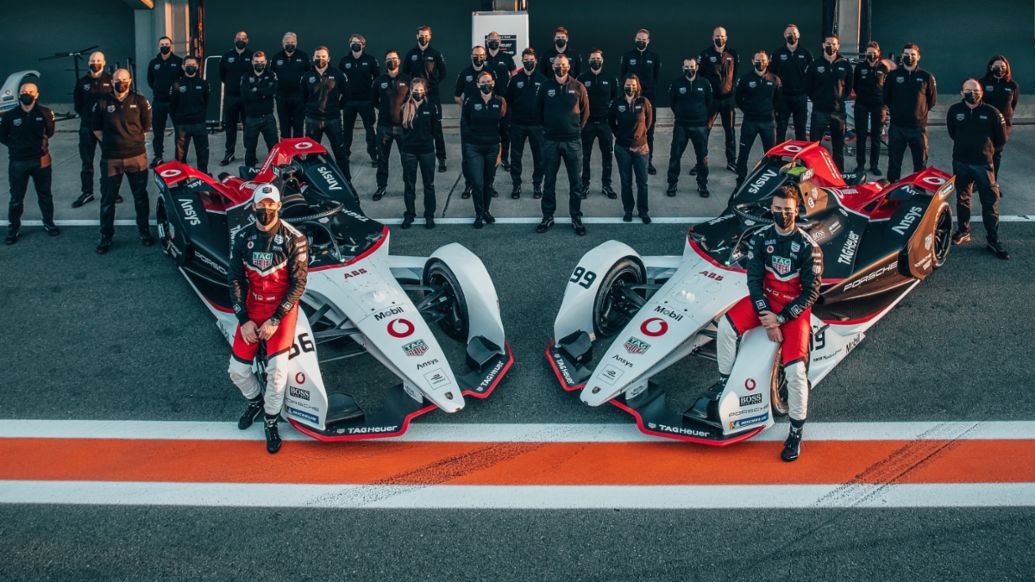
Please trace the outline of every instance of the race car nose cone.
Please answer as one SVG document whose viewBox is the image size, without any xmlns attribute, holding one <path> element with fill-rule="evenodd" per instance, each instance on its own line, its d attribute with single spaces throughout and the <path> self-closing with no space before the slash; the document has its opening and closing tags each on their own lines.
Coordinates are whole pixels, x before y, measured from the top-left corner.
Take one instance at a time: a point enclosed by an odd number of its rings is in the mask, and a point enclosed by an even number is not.
<svg viewBox="0 0 1035 582">
<path fill-rule="evenodd" d="M 370 297 L 374 302 L 381 303 L 385 302 L 387 298 L 387 293 L 382 290 L 376 290 L 370 293 Z"/>
</svg>

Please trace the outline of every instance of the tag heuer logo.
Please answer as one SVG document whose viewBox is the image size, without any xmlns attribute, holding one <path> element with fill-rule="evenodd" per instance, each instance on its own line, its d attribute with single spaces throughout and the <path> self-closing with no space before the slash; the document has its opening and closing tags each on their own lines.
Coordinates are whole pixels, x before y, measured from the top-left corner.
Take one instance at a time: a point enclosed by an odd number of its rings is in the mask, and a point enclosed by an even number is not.
<svg viewBox="0 0 1035 582">
<path fill-rule="evenodd" d="M 116 107 L 113 105 L 108 105 L 106 108 L 107 112 L 112 113 L 116 110 Z"/>
<path fill-rule="evenodd" d="M 19 119 L 14 119 L 13 124 L 16 127 L 20 126 L 22 123 L 22 119 L 18 118 Z"/>
<path fill-rule="evenodd" d="M 414 357 L 418 357 L 423 355 L 430 349 L 423 339 L 419 339 L 403 346 L 403 349 L 407 356 Z"/>
<path fill-rule="evenodd" d="M 772 262 L 775 269 L 780 275 L 784 275 L 788 274 L 791 270 L 791 260 L 788 258 L 780 257 L 772 256 Z"/>
<path fill-rule="evenodd" d="M 624 344 L 625 349 L 630 353 L 637 354 L 645 353 L 650 348 L 650 344 L 631 336 Z"/>
<path fill-rule="evenodd" d="M 524 86 L 524 82 L 520 82 L 520 81 L 516 83 L 516 87 L 519 89 L 523 88 Z"/>
<path fill-rule="evenodd" d="M 228 60 L 229 63 L 234 63 L 235 61 L 235 57 L 229 57 Z"/>
<path fill-rule="evenodd" d="M 477 111 L 481 111 L 483 107 L 482 108 L 482 104 L 478 103 L 477 102 L 474 106 L 474 109 Z"/>
<path fill-rule="evenodd" d="M 382 82 L 381 84 L 381 88 L 383 89 L 387 89 L 388 87 L 388 82 Z"/>
<path fill-rule="evenodd" d="M 619 112 L 625 112 L 626 110 L 626 106 L 624 105 L 619 105 L 617 108 Z"/>
<path fill-rule="evenodd" d="M 679 93 L 682 94 L 686 94 L 687 90 L 686 87 L 680 87 L 679 89 Z"/>
<path fill-rule="evenodd" d="M 547 95 L 550 97 L 552 97 L 556 96 L 556 90 L 552 89 L 547 90 Z"/>
<path fill-rule="evenodd" d="M 273 254 L 266 252 L 252 252 L 252 264 L 263 270 L 270 268 L 273 264 Z"/>
</svg>

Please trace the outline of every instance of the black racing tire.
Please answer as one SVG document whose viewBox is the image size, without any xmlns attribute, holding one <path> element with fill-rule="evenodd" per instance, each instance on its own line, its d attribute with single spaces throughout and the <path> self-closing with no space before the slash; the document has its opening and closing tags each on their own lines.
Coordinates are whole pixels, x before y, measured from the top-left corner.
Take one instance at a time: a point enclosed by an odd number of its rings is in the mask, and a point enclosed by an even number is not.
<svg viewBox="0 0 1035 582">
<path fill-rule="evenodd" d="M 433 288 L 431 292 L 442 291 L 449 300 L 441 308 L 446 316 L 438 321 L 439 326 L 447 336 L 457 341 L 467 342 L 470 325 L 470 318 L 468 305 L 463 290 L 451 269 L 442 260 L 431 260 L 426 268 L 424 275 L 424 285 Z"/>
<path fill-rule="evenodd" d="M 934 256 L 934 262 L 933 269 L 937 269 L 942 267 L 947 262 L 952 246 L 951 235 L 952 237 L 953 219 L 951 209 L 947 203 L 940 210 L 935 222 L 934 234 L 934 248 L 932 249 Z"/>
<path fill-rule="evenodd" d="M 789 410 L 787 383 L 783 370 L 782 361 L 782 354 L 778 351 L 773 365 L 773 369 L 771 379 L 771 408 L 774 417 L 782 417 L 787 415 Z"/>
<path fill-rule="evenodd" d="M 592 314 L 594 331 L 598 337 L 608 337 L 620 332 L 631 319 L 631 315 L 614 309 L 616 302 L 622 302 L 622 288 L 627 285 L 645 284 L 646 280 L 645 270 L 639 262 L 630 257 L 625 257 L 614 264 L 609 270 L 602 281 L 596 295 Z"/>
</svg>

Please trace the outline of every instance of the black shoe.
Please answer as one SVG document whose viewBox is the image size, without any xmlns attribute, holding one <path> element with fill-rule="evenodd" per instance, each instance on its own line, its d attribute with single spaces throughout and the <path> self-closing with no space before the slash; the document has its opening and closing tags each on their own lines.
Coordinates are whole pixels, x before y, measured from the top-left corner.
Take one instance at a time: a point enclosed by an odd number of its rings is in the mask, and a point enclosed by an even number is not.
<svg viewBox="0 0 1035 582">
<path fill-rule="evenodd" d="M 583 223 L 582 224 L 581 218 L 576 217 L 571 219 L 571 223 L 576 235 L 579 236 L 586 236 L 587 230 Z"/>
<path fill-rule="evenodd" d="M 445 173 L 447 169 L 445 160 L 443 159 L 438 161 L 438 166 L 437 171 L 440 173 Z"/>
<path fill-rule="evenodd" d="M 490 188 L 490 194 L 491 198 L 497 198 L 499 197 L 499 193 L 494 189 L 496 188 Z"/>
<path fill-rule="evenodd" d="M 150 163 L 150 168 L 155 168 L 160 165 L 164 163 L 164 161 L 160 155 L 155 155 L 152 159 Z"/>
<path fill-rule="evenodd" d="M 511 198 L 517 200 L 515 199 L 520 199 L 521 193 L 521 189 L 519 185 L 514 185 L 511 194 Z"/>
<path fill-rule="evenodd" d="M 602 193 L 610 199 L 617 199 L 618 195 L 609 184 L 602 187 Z"/>
<path fill-rule="evenodd" d="M 478 229 L 479 229 L 483 228 L 484 224 L 483 216 L 480 214 L 475 217 L 473 224 L 473 228 Z"/>
<path fill-rule="evenodd" d="M 57 236 L 61 234 L 61 232 L 58 226 L 54 224 L 44 224 L 44 229 L 47 234 L 52 237 Z"/>
<path fill-rule="evenodd" d="M 102 255 L 106 254 L 110 251 L 112 244 L 112 239 L 102 238 L 96 247 L 95 250 L 97 254 Z"/>
<path fill-rule="evenodd" d="M 882 174 L 878 167 L 874 165 L 875 166 L 871 166 L 869 171 L 872 176 L 881 176 Z"/>
<path fill-rule="evenodd" d="M 1000 241 L 996 240 L 997 241 L 988 241 L 986 244 L 987 248 L 992 251 L 995 256 L 1003 260 L 1010 260 L 1010 255 L 1006 249 L 1003 246 Z"/>
<path fill-rule="evenodd" d="M 533 198 L 536 199 L 541 199 L 543 195 L 543 191 L 542 186 L 534 186 L 533 193 Z"/>
<path fill-rule="evenodd" d="M 707 186 L 708 185 L 699 185 L 698 189 L 699 193 L 702 198 L 707 198 L 710 196 L 710 192 Z"/>
<path fill-rule="evenodd" d="M 652 223 L 652 219 L 650 218 L 648 214 L 644 213 L 645 214 L 640 214 L 640 218 L 644 225 L 645 224 L 650 224 Z"/>
<path fill-rule="evenodd" d="M 72 206 L 74 208 L 78 208 L 96 199 L 92 193 L 83 192 L 77 199 L 73 201 Z"/>
<path fill-rule="evenodd" d="M 462 199 L 469 199 L 471 196 L 473 191 L 473 187 L 469 186 L 464 189 L 464 190 L 461 195 Z"/>
<path fill-rule="evenodd" d="M 698 173 L 698 169 L 696 165 L 689 170 L 688 175 L 692 176 L 696 176 Z"/>
<path fill-rule="evenodd" d="M 228 166 L 232 162 L 236 160 L 236 156 L 233 154 L 227 154 L 220 162 L 220 166 Z"/>
<path fill-rule="evenodd" d="M 632 218 L 632 213 L 630 212 L 625 212 L 622 218 L 623 222 L 631 222 Z"/>
<path fill-rule="evenodd" d="M 540 234 L 544 233 L 554 225 L 554 221 L 553 217 L 544 217 L 541 221 L 536 227 L 535 232 Z"/>
<path fill-rule="evenodd" d="M 373 201 L 378 201 L 382 199 L 386 192 L 386 187 L 378 187 L 372 197 Z"/>
<path fill-rule="evenodd" d="M 647 170 L 649 175 L 656 175 L 657 171 L 655 167 L 654 167 L 652 163 L 648 163 L 648 168 Z"/>
<path fill-rule="evenodd" d="M 410 216 L 405 216 L 401 224 L 401 229 L 409 229 L 412 225 L 414 221 L 414 217 Z"/>
<path fill-rule="evenodd" d="M 487 211 L 486 211 L 484 212 L 483 213 L 483 219 L 486 224 L 490 224 L 491 225 L 496 223 L 496 218 L 492 215 Z"/>
<path fill-rule="evenodd" d="M 672 197 L 676 196 L 677 190 L 677 186 L 674 184 L 670 184 L 667 189 L 666 191 L 666 195 L 670 197 Z"/>
<path fill-rule="evenodd" d="M 726 166 L 727 167 L 725 168 L 731 172 L 737 173 L 737 169 L 735 160 L 733 161 L 728 161 Z"/>
<path fill-rule="evenodd" d="M 151 232 L 140 232 L 138 236 L 140 241 L 143 246 L 148 247 L 152 246 L 155 242 L 154 237 L 149 233 Z"/>
<path fill-rule="evenodd" d="M 11 245 L 15 244 L 18 240 L 20 236 L 20 230 L 9 230 L 7 235 L 5 239 L 5 245 Z"/>
<path fill-rule="evenodd" d="M 257 418 L 262 414 L 264 405 L 262 396 L 250 400 L 246 410 L 239 419 L 237 426 L 238 426 L 239 430 L 244 430 L 250 427 Z"/>
<path fill-rule="evenodd" d="M 501 165 L 502 169 L 506 172 L 510 172 L 510 164 L 507 160 L 503 160 L 501 161 Z"/>
<path fill-rule="evenodd" d="M 780 455 L 782 460 L 786 462 L 791 462 L 797 460 L 800 454 L 800 449 L 802 434 L 802 429 L 792 427 L 784 444 L 784 447 Z"/>
<path fill-rule="evenodd" d="M 116 198 L 116 202 L 117 204 L 121 204 L 124 200 L 122 196 L 121 195 L 117 195 Z"/>
<path fill-rule="evenodd" d="M 264 424 L 264 429 L 266 440 L 266 449 L 268 453 L 273 454 L 277 453 L 280 450 L 282 442 L 277 425 L 278 416 L 269 417 L 267 414 Z"/>
<path fill-rule="evenodd" d="M 435 228 L 436 224 L 433 216 L 426 216 L 425 221 L 425 228 L 427 229 L 431 229 Z"/>
<path fill-rule="evenodd" d="M 964 230 L 960 229 L 953 233 L 952 238 L 952 244 L 956 246 L 960 246 L 965 244 L 971 241 L 971 236 L 969 230 Z"/>
<path fill-rule="evenodd" d="M 578 193 L 578 196 L 582 199 L 586 199 L 588 196 L 588 185 L 582 187 Z"/>
</svg>

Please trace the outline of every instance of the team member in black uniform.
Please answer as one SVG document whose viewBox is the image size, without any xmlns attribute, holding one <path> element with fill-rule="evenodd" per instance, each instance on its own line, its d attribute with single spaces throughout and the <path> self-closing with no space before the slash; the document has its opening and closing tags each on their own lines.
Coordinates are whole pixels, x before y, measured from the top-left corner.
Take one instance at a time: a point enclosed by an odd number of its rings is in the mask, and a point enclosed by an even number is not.
<svg viewBox="0 0 1035 582">
<path fill-rule="evenodd" d="M 283 50 L 273 55 L 270 61 L 269 68 L 276 76 L 278 80 L 276 99 L 277 115 L 280 127 L 280 135 L 282 139 L 303 137 L 304 133 L 304 117 L 305 105 L 301 98 L 301 77 L 312 67 L 308 54 L 298 49 L 297 36 L 294 32 L 286 32 L 282 39 Z"/>
<path fill-rule="evenodd" d="M 800 32 L 796 24 L 789 24 L 784 31 L 785 45 L 774 51 L 769 66 L 769 71 L 780 78 L 782 86 L 776 109 L 776 139 L 779 144 L 785 141 L 789 122 L 794 119 L 795 140 L 802 141 L 806 140 L 807 90 L 805 83 L 805 77 L 808 67 L 813 61 L 813 55 L 806 49 L 799 46 Z"/>
<path fill-rule="evenodd" d="M 995 55 L 988 63 L 985 75 L 980 80 L 983 90 L 983 102 L 992 106 L 999 110 L 1003 117 L 1006 124 L 1006 135 L 1008 140 L 1012 125 L 1012 120 L 1020 95 L 1019 85 L 1012 78 L 1009 62 L 1004 55 Z M 1002 159 L 1003 145 L 995 150 L 993 158 L 994 166 L 994 174 L 997 182 Z"/>
<path fill-rule="evenodd" d="M 319 143 L 325 134 L 329 141 L 337 163 L 347 179 L 351 182 L 351 175 L 348 158 L 345 152 L 341 113 L 343 104 L 349 92 L 348 79 L 343 73 L 331 65 L 328 47 L 320 46 L 315 49 L 313 55 L 313 67 L 302 78 L 302 97 L 305 104 L 306 121 L 305 134 Z"/>
<path fill-rule="evenodd" d="M 509 80 L 515 69 L 514 55 L 501 48 L 501 35 L 494 31 L 486 35 L 487 67 L 495 75 L 495 86 L 494 90 L 496 95 L 505 98 L 509 85 Z M 509 117 L 503 120 L 500 126 L 501 150 L 500 160 L 504 171 L 509 171 L 510 167 L 509 156 L 510 146 Z"/>
<path fill-rule="evenodd" d="M 94 103 L 99 96 L 110 93 L 112 86 L 112 76 L 105 71 L 105 55 L 99 51 L 94 51 L 89 58 L 89 70 L 86 75 L 77 81 L 73 94 L 75 112 L 81 119 L 79 134 L 79 153 L 81 161 L 81 194 L 72 204 L 72 208 L 78 208 L 94 199 L 94 172 L 93 161 L 98 142 L 93 132 L 91 114 Z"/>
<path fill-rule="evenodd" d="M 650 224 L 648 201 L 647 168 L 649 157 L 647 134 L 649 129 L 654 122 L 654 110 L 650 100 L 642 96 L 638 77 L 631 73 L 623 82 L 623 95 L 612 102 L 609 111 L 609 123 L 615 135 L 615 154 L 620 175 L 622 200 L 624 211 L 623 221 L 630 222 L 634 208 L 644 224 Z M 632 194 L 632 182 L 634 173 L 638 192 L 635 201 Z"/>
<path fill-rule="evenodd" d="M 184 74 L 170 88 L 169 110 L 175 129 L 176 161 L 186 163 L 189 144 L 193 140 L 196 150 L 196 168 L 203 173 L 208 173 L 209 147 L 208 133 L 205 122 L 210 95 L 209 84 L 199 76 L 198 58 L 188 55 L 183 61 Z"/>
<path fill-rule="evenodd" d="M 948 132 L 953 141 L 953 172 L 956 176 L 957 214 L 958 225 L 952 241 L 959 246 L 971 240 L 969 227 L 972 190 L 977 186 L 982 206 L 982 217 L 986 232 L 988 248 L 1000 259 L 1009 259 L 1010 255 L 1000 242 L 998 234 L 998 205 L 1000 194 L 994 175 L 993 155 L 996 150 L 1004 145 L 1007 139 L 1005 118 L 995 107 L 982 102 L 982 84 L 974 79 L 968 79 L 962 86 L 962 102 L 954 104 L 949 108 L 946 119 Z"/>
<path fill-rule="evenodd" d="M 436 207 L 436 196 L 434 183 L 435 165 L 433 123 L 439 114 L 436 110 L 440 106 L 427 102 L 427 81 L 420 77 L 410 80 L 409 95 L 401 107 L 401 137 L 395 138 L 400 148 L 403 170 L 405 214 L 400 228 L 409 229 L 415 218 L 416 181 L 418 167 L 421 175 L 424 198 L 423 203 L 426 229 L 435 228 L 434 215 Z M 390 53 L 396 58 L 395 53 Z"/>
<path fill-rule="evenodd" d="M 696 57 L 684 58 L 682 65 L 683 76 L 671 84 L 669 88 L 670 106 L 674 115 L 673 135 L 671 145 L 669 166 L 667 175 L 668 185 L 666 194 L 671 197 L 676 195 L 681 159 L 689 141 L 693 143 L 696 159 L 694 168 L 700 195 L 707 198 L 710 194 L 707 186 L 708 176 L 708 119 L 713 106 L 713 90 L 709 81 L 698 74 L 698 65 Z"/>
<path fill-rule="evenodd" d="M 542 115 L 538 103 L 538 94 L 547 79 L 536 70 L 537 62 L 535 50 L 530 47 L 522 52 L 522 68 L 510 80 L 506 94 L 506 100 L 508 104 L 511 146 L 510 170 L 513 186 L 511 196 L 514 200 L 520 198 L 522 178 L 522 160 L 526 138 L 529 142 L 533 163 L 532 181 L 533 185 L 533 197 L 537 199 L 541 198 L 544 172 L 541 158 L 543 138 Z"/>
<path fill-rule="evenodd" d="M 19 237 L 25 195 L 31 178 L 36 191 L 45 231 L 53 237 L 61 233 L 54 223 L 54 209 L 51 187 L 52 174 L 49 141 L 55 130 L 53 112 L 48 108 L 38 104 L 38 87 L 33 83 L 26 83 L 19 88 L 19 105 L 0 117 L 0 144 L 7 146 L 9 155 L 8 173 L 11 195 L 8 211 L 9 224 L 5 244 L 10 245 L 16 243 Z"/>
<path fill-rule="evenodd" d="M 111 248 L 114 231 L 115 206 L 123 176 L 127 178 L 133 195 L 139 239 L 146 246 L 151 246 L 155 241 L 149 230 L 149 204 L 147 191 L 148 161 L 146 156 L 145 133 L 151 129 L 151 106 L 147 99 L 141 94 L 131 90 L 132 79 L 128 69 L 118 69 L 113 76 L 113 92 L 98 99 L 94 105 L 92 115 L 92 127 L 101 145 L 103 168 L 102 196 L 100 210 L 101 239 L 95 250 L 99 254 L 106 254 Z"/>
<path fill-rule="evenodd" d="M 444 58 L 438 50 L 430 46 L 432 35 L 431 26 L 423 25 L 417 29 L 417 46 L 409 51 L 405 56 L 401 64 L 403 73 L 409 77 L 421 77 L 427 80 L 428 101 L 438 106 L 441 116 L 441 100 L 439 90 L 439 84 L 446 79 L 446 67 Z M 446 172 L 446 152 L 440 117 L 436 121 L 434 129 L 436 155 L 439 162 L 438 172 Z"/>
<path fill-rule="evenodd" d="M 652 104 L 656 103 L 656 88 L 659 82 L 661 66 L 661 60 L 660 55 L 647 49 L 651 40 L 649 30 L 644 28 L 637 31 L 634 40 L 635 48 L 622 56 L 621 63 L 620 78 L 625 79 L 632 73 L 638 77 L 641 88 L 641 96 L 649 100 Z M 651 124 L 648 128 L 647 140 L 650 151 L 648 163 L 648 173 L 652 175 L 656 174 L 656 170 L 653 165 L 654 143 L 654 131 L 655 125 Z"/>
<path fill-rule="evenodd" d="M 823 47 L 823 58 L 812 63 L 806 72 L 806 86 L 813 105 L 810 123 L 811 139 L 815 141 L 821 141 L 826 131 L 830 132 L 832 157 L 839 171 L 844 171 L 844 147 L 846 124 L 845 101 L 852 91 L 853 73 L 851 64 L 838 53 L 840 39 L 835 35 L 829 35 L 824 38 Z"/>
<path fill-rule="evenodd" d="M 562 158 L 565 164 L 569 185 L 569 212 L 573 229 L 578 236 L 584 236 L 587 230 L 582 222 L 579 171 L 582 153 L 580 136 L 582 129 L 588 121 L 590 111 L 588 95 L 585 87 L 571 75 L 568 58 L 562 54 L 554 58 L 553 77 L 547 80 L 540 89 L 538 100 L 544 131 L 543 157 L 545 169 L 545 186 L 541 204 L 543 216 L 541 223 L 536 227 L 536 233 L 543 233 L 553 226 L 556 207 L 556 187 L 557 175 Z"/>
<path fill-rule="evenodd" d="M 408 96 L 411 77 L 400 72 L 400 60 L 397 51 L 388 51 L 385 56 L 386 73 L 379 76 L 371 86 L 371 102 L 378 112 L 377 126 L 378 164 L 376 175 L 377 188 L 372 198 L 376 201 L 382 199 L 386 191 L 389 172 L 388 160 L 393 142 L 402 155 L 401 146 L 402 128 L 400 115 L 402 106 Z M 430 99 L 430 84 L 425 77 L 417 77 L 425 80 L 425 90 L 424 101 L 437 110 L 441 108 L 438 102 Z M 440 111 L 432 126 L 432 138 L 435 139 L 435 126 L 440 123 Z"/>
<path fill-rule="evenodd" d="M 499 127 L 506 115 L 507 109 L 505 99 L 494 94 L 494 78 L 491 72 L 484 70 L 477 75 L 477 83 L 479 94 L 464 101 L 461 111 L 461 131 L 464 151 L 463 155 L 467 170 L 466 174 L 472 182 L 475 213 L 474 228 L 482 228 L 483 223 L 494 224 L 495 219 L 490 212 L 491 196 L 495 174 L 495 169 L 500 153 L 500 132 Z"/>
<path fill-rule="evenodd" d="M 753 71 L 741 77 L 735 90 L 735 102 L 742 112 L 743 118 L 740 141 L 740 148 L 737 159 L 737 188 L 741 185 L 746 177 L 748 160 L 756 135 L 762 142 L 763 154 L 773 147 L 776 141 L 775 108 L 781 94 L 782 86 L 781 79 L 773 73 L 767 71 L 770 63 L 767 52 L 760 50 L 753 55 L 752 61 Z"/>
<path fill-rule="evenodd" d="M 278 143 L 276 121 L 273 114 L 274 104 L 274 97 L 277 93 L 278 81 L 276 74 L 267 69 L 267 59 L 264 51 L 256 51 L 252 58 L 253 72 L 242 77 L 241 95 L 244 101 L 245 117 L 244 141 L 246 150 L 245 157 L 245 164 L 250 167 L 255 166 L 258 162 L 256 151 L 260 133 L 269 151 Z M 349 177 L 347 166 L 344 170 L 346 177 Z"/>
<path fill-rule="evenodd" d="M 935 77 L 928 72 L 918 67 L 920 56 L 919 47 L 913 43 L 907 43 L 904 47 L 901 59 L 903 65 L 886 76 L 883 92 L 884 104 L 888 107 L 890 120 L 888 151 L 889 157 L 887 179 L 891 182 L 897 181 L 901 176 L 901 166 L 907 144 L 912 155 L 914 173 L 926 168 L 928 155 L 927 120 L 929 110 L 936 105 L 937 89 Z"/>
<path fill-rule="evenodd" d="M 182 59 L 173 53 L 171 38 L 164 36 L 159 39 L 159 54 L 149 62 L 147 70 L 147 83 L 152 92 L 152 102 L 153 158 L 151 164 L 152 168 L 163 163 L 164 149 L 164 142 L 166 123 L 169 112 L 169 90 L 173 82 L 182 75 Z"/>
<path fill-rule="evenodd" d="M 375 118 L 373 106 L 370 101 L 370 88 L 374 80 L 379 74 L 379 65 L 377 59 L 365 52 L 367 42 L 362 34 L 352 34 L 349 40 L 350 51 L 339 61 L 339 69 L 347 76 L 349 83 L 349 93 L 344 106 L 343 113 L 344 148 L 346 155 L 350 160 L 356 116 L 361 118 L 365 133 L 367 152 L 372 166 L 376 166 L 377 154 L 375 130 Z"/>
<path fill-rule="evenodd" d="M 857 165 L 856 172 L 861 172 L 865 169 L 867 144 L 868 139 L 870 144 L 870 173 L 875 176 L 881 175 L 878 165 L 883 126 L 886 119 L 886 109 L 883 103 L 883 87 L 889 68 L 881 58 L 880 48 L 877 42 L 869 41 L 862 62 L 855 67 L 853 84 L 856 95 L 854 114 L 856 134 L 856 157 Z"/>
<path fill-rule="evenodd" d="M 240 31 L 236 33 L 234 42 L 235 48 L 222 56 L 219 69 L 220 75 L 220 80 L 223 85 L 223 125 L 226 135 L 225 155 L 219 165 L 226 166 L 236 159 L 235 152 L 236 147 L 238 123 L 243 122 L 243 102 L 240 95 L 241 77 L 250 72 L 252 65 L 252 52 L 248 48 L 248 36 L 246 32 Z"/>
<path fill-rule="evenodd" d="M 733 96 L 734 83 L 739 67 L 739 57 L 736 51 L 727 46 L 727 30 L 720 26 L 713 30 L 712 45 L 704 50 L 698 57 L 699 73 L 711 83 L 713 91 L 713 103 L 708 123 L 709 132 L 713 126 L 717 116 L 720 120 L 724 131 L 725 141 L 725 154 L 728 170 L 736 172 L 736 162 L 735 106 Z"/>
<path fill-rule="evenodd" d="M 571 74 L 573 79 L 577 79 L 583 71 L 581 55 L 576 51 L 570 48 L 569 41 L 569 30 L 562 26 L 556 28 L 553 36 L 554 46 L 543 53 L 543 57 L 539 62 L 539 72 L 548 79 L 553 77 L 553 73 L 554 61 L 558 56 L 563 55 L 567 57 Z"/>
<path fill-rule="evenodd" d="M 612 158 L 614 150 L 614 137 L 608 119 L 611 102 L 619 96 L 619 83 L 614 77 L 603 73 L 604 58 L 602 49 L 592 49 L 589 54 L 589 70 L 581 75 L 578 79 L 585 87 L 589 97 L 590 109 L 589 119 L 582 131 L 581 137 L 583 158 L 581 181 L 582 187 L 580 195 L 583 199 L 587 197 L 591 176 L 590 168 L 593 142 L 597 141 L 601 156 L 601 184 L 603 193 L 613 199 L 618 197 L 611 185 L 612 167 Z"/>
<path fill-rule="evenodd" d="M 479 93 L 477 79 L 481 72 L 489 72 L 495 82 L 495 75 L 486 67 L 486 52 L 483 46 L 474 46 L 471 52 L 471 65 L 462 70 L 457 78 L 454 93 L 454 101 L 461 109 L 466 100 L 477 97 Z M 468 167 L 462 157 L 462 171 L 465 181 L 465 188 L 461 196 L 464 200 L 470 198 L 473 192 L 473 183 L 467 171 Z M 461 152 L 465 151 L 462 132 L 461 137 Z"/>
</svg>

